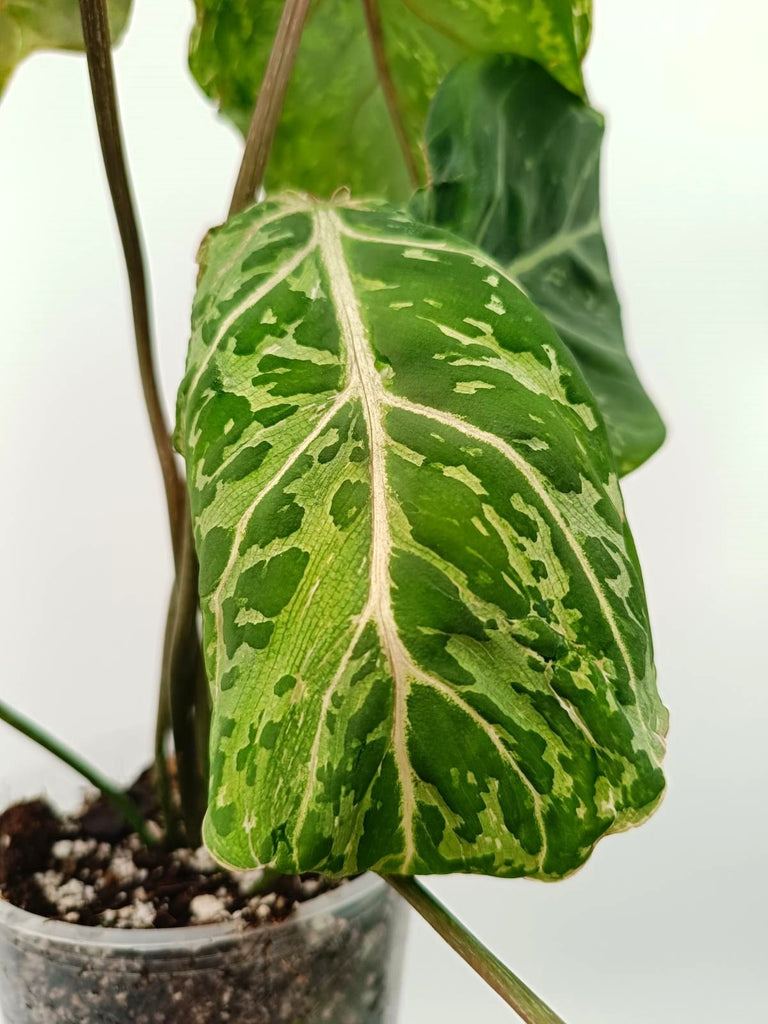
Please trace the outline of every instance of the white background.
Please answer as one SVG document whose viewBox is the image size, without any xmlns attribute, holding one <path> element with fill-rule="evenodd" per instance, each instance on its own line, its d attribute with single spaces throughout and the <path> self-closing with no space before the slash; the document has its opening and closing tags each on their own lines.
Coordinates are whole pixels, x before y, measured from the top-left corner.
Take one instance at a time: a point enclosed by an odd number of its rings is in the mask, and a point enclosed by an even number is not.
<svg viewBox="0 0 768 1024">
<path fill-rule="evenodd" d="M 625 483 L 625 494 L 647 580 L 663 695 L 671 710 L 668 796 L 657 816 L 641 830 L 607 840 L 577 877 L 558 885 L 459 877 L 434 881 L 434 890 L 571 1024 L 760 1024 L 768 1019 L 766 829 L 768 475 L 766 468 L 768 369 L 768 135 L 765 62 L 768 10 L 760 0 L 596 0 L 595 32 L 587 72 L 592 99 L 610 117 L 604 171 L 606 217 L 632 350 L 671 428 L 665 450 Z M 118 745 L 108 738 L 115 727 L 138 727 L 149 737 L 170 566 L 159 478 L 140 402 L 124 279 L 93 126 L 84 60 L 69 55 L 36 56 L 19 69 L 0 105 L 0 617 L 3 696 L 115 769 Z M 137 1 L 133 23 L 117 60 L 124 124 L 150 259 L 163 384 L 171 397 L 182 372 L 197 243 L 206 227 L 223 219 L 240 151 L 240 141 L 215 116 L 185 70 L 185 49 L 192 4 Z M 400 1024 L 509 1021 L 512 1015 L 423 924 L 413 921 Z M 0 733 L 0 777 L 14 776 L 33 755 L 28 744 L 6 730 Z M 146 751 L 135 749 L 129 759 L 138 767 Z"/>
</svg>

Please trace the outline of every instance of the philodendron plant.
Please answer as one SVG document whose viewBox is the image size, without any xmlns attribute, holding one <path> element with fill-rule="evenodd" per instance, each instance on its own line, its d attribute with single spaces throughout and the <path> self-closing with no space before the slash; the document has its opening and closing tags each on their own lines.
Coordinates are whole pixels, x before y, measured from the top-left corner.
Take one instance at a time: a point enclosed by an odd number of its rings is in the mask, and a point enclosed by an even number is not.
<svg viewBox="0 0 768 1024">
<path fill-rule="evenodd" d="M 666 713 L 658 698 L 643 583 L 618 481 L 658 449 L 665 431 L 629 360 L 600 222 L 599 167 L 603 120 L 586 99 L 581 68 L 591 29 L 589 0 L 547 0 L 502 4 L 471 0 L 199 0 L 189 55 L 193 76 L 248 138 L 228 221 L 210 231 L 201 248 L 186 372 L 179 391 L 174 443 L 186 466 L 186 487 L 178 476 L 154 381 L 143 267 L 120 141 L 104 0 L 80 0 L 97 120 L 128 264 L 142 376 L 166 486 L 176 566 L 163 661 L 156 764 L 170 843 L 202 837 L 213 856 L 226 866 L 343 877 L 369 870 L 380 873 L 422 912 L 528 1022 L 559 1020 L 413 880 L 415 875 L 462 872 L 556 880 L 581 867 L 601 837 L 645 821 L 661 800 Z M 39 43 L 70 45 L 74 26 L 52 35 L 71 5 L 63 1 L 4 7 L 0 29 L 20 55 Z M 136 818 L 125 797 L 30 723 L 4 707 L 1 715 L 70 759 Z"/>
</svg>

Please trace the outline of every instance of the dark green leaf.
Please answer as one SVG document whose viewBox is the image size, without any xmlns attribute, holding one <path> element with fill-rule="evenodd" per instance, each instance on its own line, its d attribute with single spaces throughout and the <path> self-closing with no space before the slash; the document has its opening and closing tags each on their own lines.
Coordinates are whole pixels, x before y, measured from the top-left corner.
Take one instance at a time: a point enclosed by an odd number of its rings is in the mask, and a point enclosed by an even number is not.
<svg viewBox="0 0 768 1024">
<path fill-rule="evenodd" d="M 421 218 L 454 231 L 486 250 L 524 287 L 575 355 L 602 411 L 621 473 L 627 473 L 647 459 L 664 441 L 664 425 L 638 378 L 626 351 L 620 313 L 601 227 L 599 202 L 600 150 L 604 130 L 602 117 L 531 62 L 520 58 L 468 59 L 447 78 L 436 96 L 427 124 L 427 143 L 433 181 L 431 188 L 417 195 L 413 206 Z"/>
</svg>

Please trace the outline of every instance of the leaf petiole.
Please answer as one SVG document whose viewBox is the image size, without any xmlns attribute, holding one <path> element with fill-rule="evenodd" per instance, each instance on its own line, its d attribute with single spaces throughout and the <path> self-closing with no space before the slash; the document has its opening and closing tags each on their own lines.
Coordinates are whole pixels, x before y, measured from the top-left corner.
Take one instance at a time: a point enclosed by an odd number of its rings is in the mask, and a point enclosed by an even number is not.
<svg viewBox="0 0 768 1024">
<path fill-rule="evenodd" d="M 389 885 L 403 897 L 477 973 L 527 1024 L 564 1024 L 563 1020 L 536 995 L 525 983 L 512 972 L 433 896 L 415 878 L 403 876 L 384 876 Z"/>
<path fill-rule="evenodd" d="M 363 0 L 363 5 L 367 29 L 379 81 L 399 146 L 401 150 L 411 184 L 415 188 L 419 187 L 421 179 L 411 147 L 400 106 L 400 99 L 391 73 L 384 43 L 383 29 L 377 0 Z"/>
<path fill-rule="evenodd" d="M 145 403 L 163 479 L 174 555 L 177 561 L 181 545 L 184 487 L 178 471 L 157 381 L 149 304 L 149 290 L 141 236 L 125 157 L 114 76 L 106 0 L 80 0 L 81 21 L 90 78 L 94 110 L 106 174 L 124 254 L 133 314 L 136 350 Z"/>
<path fill-rule="evenodd" d="M 261 187 L 268 160 L 302 35 L 311 0 L 285 0 L 284 6 L 254 110 L 238 175 L 229 211 L 230 216 L 243 209 L 256 199 L 256 195 Z"/>
<path fill-rule="evenodd" d="M 68 747 L 37 724 L 0 700 L 0 719 L 45 749 L 82 776 L 112 802 L 115 807 L 147 846 L 155 845 L 157 841 L 148 828 L 147 822 L 131 799 L 119 787 Z"/>
</svg>

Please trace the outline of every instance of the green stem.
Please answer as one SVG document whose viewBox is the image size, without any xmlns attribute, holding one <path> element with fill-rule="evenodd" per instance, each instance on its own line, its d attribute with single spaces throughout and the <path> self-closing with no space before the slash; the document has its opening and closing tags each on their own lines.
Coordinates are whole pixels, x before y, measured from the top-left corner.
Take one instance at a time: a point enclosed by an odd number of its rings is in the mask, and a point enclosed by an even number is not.
<svg viewBox="0 0 768 1024">
<path fill-rule="evenodd" d="M 153 845 L 156 841 L 149 831 L 145 820 L 132 800 L 109 779 L 58 740 L 46 732 L 38 725 L 4 703 L 0 700 L 0 719 L 48 751 L 86 779 L 110 801 L 147 846 Z"/>
<path fill-rule="evenodd" d="M 198 767 L 199 776 L 206 781 L 209 777 L 209 743 L 211 723 L 211 705 L 209 687 L 202 649 L 202 645 L 198 638 L 198 647 L 200 651 L 195 680 L 195 720 Z"/>
<path fill-rule="evenodd" d="M 164 643 L 164 659 L 159 690 L 154 742 L 154 754 L 155 786 L 162 810 L 165 827 L 165 844 L 172 849 L 180 844 L 178 813 L 168 766 L 166 743 L 171 732 L 170 697 L 168 691 L 168 675 L 165 669 L 165 653 L 169 648 L 169 631 L 173 627 L 170 614 L 166 623 L 166 635 Z"/>
<path fill-rule="evenodd" d="M 185 502 L 184 513 L 184 528 L 178 570 L 169 610 L 169 628 L 166 633 L 167 646 L 163 658 L 164 669 L 162 685 L 169 695 L 177 768 L 178 785 L 187 842 L 191 845 L 199 844 L 207 790 L 205 777 L 200 774 L 201 760 L 198 749 L 198 727 L 196 721 L 196 712 L 205 713 L 198 705 L 201 653 L 197 627 L 198 591 L 198 566 L 188 509 Z"/>
<path fill-rule="evenodd" d="M 399 876 L 385 876 L 385 880 L 416 909 L 419 913 L 440 935 L 527 1024 L 564 1024 L 563 1020 L 476 938 L 437 900 L 414 878 Z"/>
</svg>

